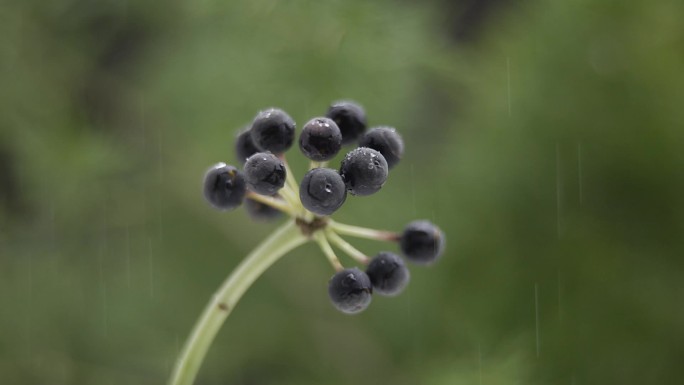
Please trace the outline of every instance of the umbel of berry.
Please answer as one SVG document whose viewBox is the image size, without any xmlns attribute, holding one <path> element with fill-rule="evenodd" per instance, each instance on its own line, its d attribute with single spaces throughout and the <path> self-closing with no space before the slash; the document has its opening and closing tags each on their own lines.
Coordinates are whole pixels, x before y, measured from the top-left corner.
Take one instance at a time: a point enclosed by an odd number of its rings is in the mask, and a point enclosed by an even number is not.
<svg viewBox="0 0 684 385">
<path fill-rule="evenodd" d="M 299 145 L 302 152 L 309 159 L 320 162 L 332 159 L 339 151 L 342 145 L 342 135 L 339 128 L 335 122 L 328 118 L 323 117 L 321 118 L 315 118 L 306 123 L 303 127 L 299 138 Z"/>
<path fill-rule="evenodd" d="M 259 152 L 249 157 L 244 166 L 244 171 L 247 187 L 252 191 L 262 195 L 274 195 L 284 186 L 286 178 L 286 170 L 283 161 L 271 153 L 265 152 Z"/>
<path fill-rule="evenodd" d="M 253 122 L 250 130 L 253 143 L 260 151 L 269 151 L 273 153 L 279 154 L 284 152 L 290 148 L 294 141 L 295 135 L 295 122 L 289 115 L 282 110 L 275 108 L 271 108 L 258 113 Z"/>
<path fill-rule="evenodd" d="M 306 173 L 300 185 L 300 199 L 303 206 L 308 210 L 319 215 L 329 215 L 336 211 L 344 202 L 346 198 L 346 185 L 337 171 L 327 168 L 315 168 Z"/>
<path fill-rule="evenodd" d="M 388 296 L 394 296 L 400 293 L 407 285 L 410 279 L 410 274 L 402 259 L 394 253 L 384 251 L 377 254 L 370 262 L 366 270 L 366 272 L 370 279 L 375 293 Z"/>
<path fill-rule="evenodd" d="M 383 155 L 379 151 L 364 147 L 359 147 L 349 152 L 342 161 L 340 169 L 340 173 L 344 180 L 348 190 L 351 194 L 361 196 L 370 195 L 380 190 L 387 178 L 388 174 L 388 165 Z"/>
<path fill-rule="evenodd" d="M 248 126 L 248 129 L 243 129 L 238 135 L 236 139 L 235 146 L 235 152 L 237 160 L 243 165 L 250 156 L 260 151 L 256 146 L 255 146 L 251 136 L 251 131 Z"/>
<path fill-rule="evenodd" d="M 218 209 L 227 210 L 233 209 L 241 205 L 246 193 L 246 185 L 243 173 L 233 166 L 227 165 L 224 163 L 217 163 L 207 171 L 204 178 L 203 191 L 205 199 L 214 207 Z"/>
<path fill-rule="evenodd" d="M 402 158 L 404 150 L 404 145 L 403 140 L 394 128 L 385 126 L 373 128 L 363 135 L 359 142 L 359 146 L 371 148 L 380 152 L 385 158 L 390 169 L 396 165 Z"/>
<path fill-rule="evenodd" d="M 326 116 L 334 121 L 338 126 L 341 132 L 342 138 L 342 144 L 348 144 L 356 141 L 359 137 L 366 129 L 366 115 L 364 109 L 356 103 L 351 101 L 339 101 L 332 104 L 327 111 Z"/>
<path fill-rule="evenodd" d="M 445 238 L 443 232 L 434 224 L 426 220 L 418 220 L 410 223 L 406 226 L 400 237 L 400 247 L 404 255 L 411 261 L 418 264 L 430 264 L 436 261 L 441 255 L 444 249 L 445 243 Z"/>
<path fill-rule="evenodd" d="M 335 308 L 344 313 L 351 314 L 359 313 L 367 308 L 371 302 L 373 289 L 370 279 L 367 274 L 356 268 L 349 268 L 338 272 L 333 276 L 329 282 L 328 291 L 330 298 Z"/>
</svg>

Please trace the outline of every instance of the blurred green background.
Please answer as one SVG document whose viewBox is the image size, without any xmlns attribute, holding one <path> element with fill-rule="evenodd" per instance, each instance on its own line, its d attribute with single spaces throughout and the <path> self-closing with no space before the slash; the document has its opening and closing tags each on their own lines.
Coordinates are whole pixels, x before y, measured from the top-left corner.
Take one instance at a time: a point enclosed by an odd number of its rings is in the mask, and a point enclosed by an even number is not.
<svg viewBox="0 0 684 385">
<path fill-rule="evenodd" d="M 324 112 L 331 101 L 348 97 L 365 105 L 371 125 L 395 125 L 403 135 L 408 149 L 379 195 L 350 199 L 334 218 L 353 224 L 399 231 L 411 219 L 428 218 L 443 227 L 449 244 L 442 261 L 431 268 L 412 267 L 412 283 L 399 298 L 376 298 L 366 313 L 352 317 L 337 313 L 328 302 L 326 284 L 333 271 L 317 247 L 306 245 L 281 260 L 252 287 L 221 331 L 200 372 L 197 384 L 679 384 L 684 376 L 684 154 L 684 4 L 680 1 L 427 1 L 226 1 L 0 0 L 0 384 L 162 384 L 199 313 L 226 274 L 278 224 L 253 223 L 243 211 L 213 212 L 203 200 L 199 186 L 206 167 L 218 161 L 234 162 L 233 135 L 263 107 L 281 106 L 300 124 Z M 295 147 L 288 156 L 299 178 L 307 166 Z M 354 243 L 370 255 L 389 246 L 366 241 Z"/>
</svg>

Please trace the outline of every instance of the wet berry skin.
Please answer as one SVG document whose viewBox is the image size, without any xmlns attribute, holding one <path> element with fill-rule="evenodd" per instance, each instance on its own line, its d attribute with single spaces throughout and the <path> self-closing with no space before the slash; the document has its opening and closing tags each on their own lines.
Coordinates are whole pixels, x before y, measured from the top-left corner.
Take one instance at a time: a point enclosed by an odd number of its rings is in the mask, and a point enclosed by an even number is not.
<svg viewBox="0 0 684 385">
<path fill-rule="evenodd" d="M 393 127 L 374 127 L 363 135 L 359 142 L 359 146 L 371 148 L 380 152 L 385 158 L 390 169 L 396 165 L 402 158 L 404 150 L 404 145 L 403 140 Z"/>
<path fill-rule="evenodd" d="M 256 153 L 260 151 L 254 144 L 251 137 L 251 132 L 249 128 L 241 131 L 238 135 L 235 142 L 235 151 L 236 157 L 240 164 L 243 165 L 245 164 L 247 158 Z"/>
<path fill-rule="evenodd" d="M 340 129 L 342 137 L 342 144 L 348 144 L 356 141 L 359 137 L 366 129 L 366 115 L 364 109 L 356 103 L 351 101 L 339 101 L 332 104 L 327 111 L 326 116 L 334 121 Z"/>
<path fill-rule="evenodd" d="M 249 189 L 254 192 L 263 195 L 274 195 L 284 186 L 286 178 L 286 170 L 284 164 L 279 158 L 272 154 L 267 152 L 259 152 L 249 157 L 244 166 L 244 170 L 245 180 Z"/>
<path fill-rule="evenodd" d="M 323 117 L 321 118 L 315 118 L 306 123 L 303 127 L 299 139 L 299 146 L 303 154 L 308 158 L 315 161 L 326 161 L 331 159 L 338 153 L 342 146 L 342 135 L 339 128 L 335 122 L 328 118 Z"/>
<path fill-rule="evenodd" d="M 356 314 L 366 309 L 370 304 L 372 297 L 372 285 L 370 279 L 367 274 L 356 268 L 350 268 L 338 272 L 329 280 L 328 293 L 333 305 L 340 311 L 347 314 Z"/>
<path fill-rule="evenodd" d="M 308 210 L 319 215 L 330 215 L 340 208 L 346 199 L 346 187 L 342 178 L 336 170 L 325 168 L 315 168 L 306 173 L 300 185 L 300 199 L 304 207 Z"/>
<path fill-rule="evenodd" d="M 400 237 L 400 247 L 404 255 L 412 262 L 419 264 L 430 264 L 436 261 L 442 255 L 445 245 L 445 237 L 443 233 L 437 226 L 430 222 L 425 220 L 418 220 L 408 224 L 403 231 Z"/>
<path fill-rule="evenodd" d="M 281 211 L 268 205 L 252 199 L 247 198 L 244 203 L 245 204 L 245 208 L 251 218 L 258 221 L 268 221 L 280 218 L 283 214 Z"/>
<path fill-rule="evenodd" d="M 387 296 L 394 296 L 400 293 L 407 285 L 410 279 L 410 274 L 403 261 L 399 256 L 393 253 L 384 251 L 377 254 L 370 262 L 366 270 L 366 272 L 370 279 L 375 293 Z"/>
<path fill-rule="evenodd" d="M 246 183 L 243 173 L 233 166 L 222 163 L 217 163 L 207 171 L 204 178 L 203 191 L 205 199 L 215 208 L 223 210 L 230 210 L 236 208 L 242 203 L 246 193 Z"/>
<path fill-rule="evenodd" d="M 258 113 L 253 122 L 250 130 L 253 143 L 260 151 L 269 151 L 273 153 L 279 154 L 284 152 L 290 148 L 294 141 L 295 135 L 295 122 L 289 115 L 282 110 L 275 108 L 271 108 Z"/>
<path fill-rule="evenodd" d="M 380 190 L 387 178 L 388 174 L 388 166 L 386 160 L 380 152 L 366 147 L 359 147 L 349 152 L 342 161 L 340 169 L 340 174 L 344 180 L 348 190 L 351 194 L 361 196 L 370 195 Z"/>
</svg>

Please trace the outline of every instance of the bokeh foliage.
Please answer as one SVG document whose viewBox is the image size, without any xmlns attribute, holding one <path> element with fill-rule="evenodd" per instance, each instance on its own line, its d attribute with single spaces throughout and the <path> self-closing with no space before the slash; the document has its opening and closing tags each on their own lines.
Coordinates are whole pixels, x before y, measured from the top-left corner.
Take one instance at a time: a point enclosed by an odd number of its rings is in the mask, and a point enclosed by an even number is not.
<svg viewBox="0 0 684 385">
<path fill-rule="evenodd" d="M 496 7 L 469 42 L 452 39 L 444 3 L 337 1 L 204 1 L 130 2 L 65 0 L 48 2 L 3 0 L 0 4 L 0 312 L 0 382 L 11 384 L 164 383 L 181 343 L 212 292 L 233 266 L 275 226 L 251 222 L 243 210 L 220 214 L 208 208 L 199 194 L 201 175 L 215 161 L 233 162 L 232 137 L 261 107 L 280 106 L 301 124 L 339 98 L 353 98 L 366 106 L 371 123 L 395 125 L 404 135 L 408 152 L 379 195 L 350 199 L 334 217 L 346 222 L 396 230 L 415 217 L 437 222 L 448 235 L 447 255 L 431 269 L 413 268 L 411 285 L 400 298 L 376 298 L 367 312 L 355 317 L 340 315 L 329 305 L 324 286 L 332 271 L 317 248 L 309 244 L 280 261 L 249 291 L 220 334 L 199 376 L 201 384 L 350 384 L 677 383 L 682 376 L 683 327 L 684 133 L 684 25 L 678 19 L 684 6 L 675 0 L 645 3 L 617 1 L 530 2 Z M 289 157 L 300 178 L 307 165 L 294 149 Z M 371 242 L 356 242 L 368 254 L 386 246 Z"/>
</svg>

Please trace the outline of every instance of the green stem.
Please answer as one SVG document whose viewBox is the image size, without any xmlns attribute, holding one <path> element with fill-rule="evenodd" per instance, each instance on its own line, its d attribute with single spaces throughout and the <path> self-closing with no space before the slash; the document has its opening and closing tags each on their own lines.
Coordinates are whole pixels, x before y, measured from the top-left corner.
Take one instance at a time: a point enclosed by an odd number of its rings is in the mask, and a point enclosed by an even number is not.
<svg viewBox="0 0 684 385">
<path fill-rule="evenodd" d="M 288 221 L 267 238 L 237 266 L 214 295 L 197 322 L 183 349 L 168 383 L 170 385 L 191 385 L 215 336 L 223 323 L 245 292 L 263 272 L 285 254 L 308 240 L 293 221 Z"/>
<path fill-rule="evenodd" d="M 383 241 L 399 241 L 399 234 L 392 232 L 372 229 L 356 226 L 344 224 L 330 220 L 329 225 L 332 230 L 339 234 L 344 235 L 362 238 Z"/>
<path fill-rule="evenodd" d="M 331 228 L 326 229 L 326 234 L 330 242 L 335 245 L 341 249 L 351 257 L 360 263 L 366 265 L 369 261 L 367 256 L 362 252 L 357 249 L 352 245 L 343 239 L 332 230 Z"/>
<path fill-rule="evenodd" d="M 257 202 L 267 205 L 287 214 L 294 216 L 295 214 L 293 209 L 289 202 L 283 200 L 268 196 L 261 195 L 250 191 L 248 191 L 246 197 Z"/>
<path fill-rule="evenodd" d="M 314 238 L 318 243 L 324 253 L 336 271 L 340 271 L 344 269 L 344 268 L 335 254 L 328 241 L 324 233 L 320 231 L 318 231 L 313 234 Z"/>
</svg>

